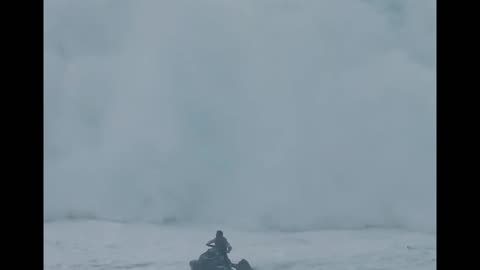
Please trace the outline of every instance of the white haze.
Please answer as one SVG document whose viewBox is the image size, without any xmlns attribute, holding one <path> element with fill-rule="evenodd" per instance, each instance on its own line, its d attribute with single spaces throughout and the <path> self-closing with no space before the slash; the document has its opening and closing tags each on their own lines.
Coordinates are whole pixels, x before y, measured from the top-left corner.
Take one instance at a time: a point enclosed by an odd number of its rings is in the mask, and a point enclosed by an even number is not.
<svg viewBox="0 0 480 270">
<path fill-rule="evenodd" d="M 44 51 L 45 71 L 45 220 L 86 217 L 131 222 L 174 222 L 178 224 L 213 224 L 263 230 L 299 230 L 380 226 L 435 232 L 436 206 L 436 5 L 434 0 L 290 0 L 150 0 L 46 0 L 45 5 Z"/>
</svg>

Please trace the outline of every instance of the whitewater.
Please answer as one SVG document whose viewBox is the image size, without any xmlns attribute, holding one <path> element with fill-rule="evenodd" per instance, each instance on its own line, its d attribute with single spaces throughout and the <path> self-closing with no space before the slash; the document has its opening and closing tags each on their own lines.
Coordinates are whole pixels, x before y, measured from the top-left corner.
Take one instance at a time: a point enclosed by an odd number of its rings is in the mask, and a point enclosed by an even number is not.
<svg viewBox="0 0 480 270">
<path fill-rule="evenodd" d="M 257 232 L 237 230 L 226 228 L 223 230 L 234 248 L 229 257 L 234 263 L 243 258 L 247 259 L 255 270 L 319 270 L 323 269 L 338 270 L 371 270 L 375 269 L 394 270 L 436 270 L 436 255 L 435 236 L 430 234 L 391 229 L 337 230 L 327 230 L 307 232 Z M 189 269 L 188 262 L 196 258 L 207 249 L 205 243 L 214 236 L 215 229 L 207 227 L 183 228 L 150 224 L 125 224 L 101 221 L 66 221 L 45 224 L 45 260 L 44 265 L 46 270 L 75 269 L 157 269 L 172 270 Z"/>
</svg>

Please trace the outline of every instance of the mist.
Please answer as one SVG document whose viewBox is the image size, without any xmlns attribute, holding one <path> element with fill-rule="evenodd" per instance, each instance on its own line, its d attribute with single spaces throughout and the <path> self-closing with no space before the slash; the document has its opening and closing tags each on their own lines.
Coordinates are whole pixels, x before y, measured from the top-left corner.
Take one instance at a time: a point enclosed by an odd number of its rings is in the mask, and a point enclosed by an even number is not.
<svg viewBox="0 0 480 270">
<path fill-rule="evenodd" d="M 44 135 L 44 221 L 68 218 L 93 218 L 129 222 L 150 222 L 198 225 L 204 224 L 266 230 L 303 230 L 376 226 L 435 232 L 436 217 L 436 4 L 434 0 L 371 1 L 351 0 L 243 0 L 164 1 L 160 0 L 46 0 L 44 10 Z"/>
</svg>

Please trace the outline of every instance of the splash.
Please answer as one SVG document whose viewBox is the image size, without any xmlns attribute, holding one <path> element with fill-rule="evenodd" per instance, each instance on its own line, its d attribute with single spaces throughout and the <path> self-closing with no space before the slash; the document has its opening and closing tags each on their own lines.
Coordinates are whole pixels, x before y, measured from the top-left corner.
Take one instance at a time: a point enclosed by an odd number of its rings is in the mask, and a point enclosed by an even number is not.
<svg viewBox="0 0 480 270">
<path fill-rule="evenodd" d="M 185 1 L 46 0 L 45 6 L 45 220 L 84 217 L 114 220 L 181 223 L 222 224 L 252 228 L 295 230 L 322 228 L 354 228 L 368 226 L 399 227 L 418 230 L 435 230 L 435 82 L 436 78 L 435 61 L 435 1 L 252 1 Z"/>
</svg>

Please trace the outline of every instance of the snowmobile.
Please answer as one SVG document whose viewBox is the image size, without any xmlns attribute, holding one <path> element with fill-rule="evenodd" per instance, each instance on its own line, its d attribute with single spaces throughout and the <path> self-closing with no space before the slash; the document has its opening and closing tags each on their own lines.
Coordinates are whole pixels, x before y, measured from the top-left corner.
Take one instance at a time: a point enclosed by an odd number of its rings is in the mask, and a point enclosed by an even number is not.
<svg viewBox="0 0 480 270">
<path fill-rule="evenodd" d="M 190 266 L 191 270 L 234 270 L 232 269 L 241 270 L 253 270 L 248 262 L 244 259 L 240 260 L 239 263 L 235 264 L 232 263 L 232 267 L 228 266 L 224 259 L 222 255 L 218 253 L 216 249 L 212 247 L 202 254 L 200 255 L 199 259 L 190 261 Z"/>
</svg>

